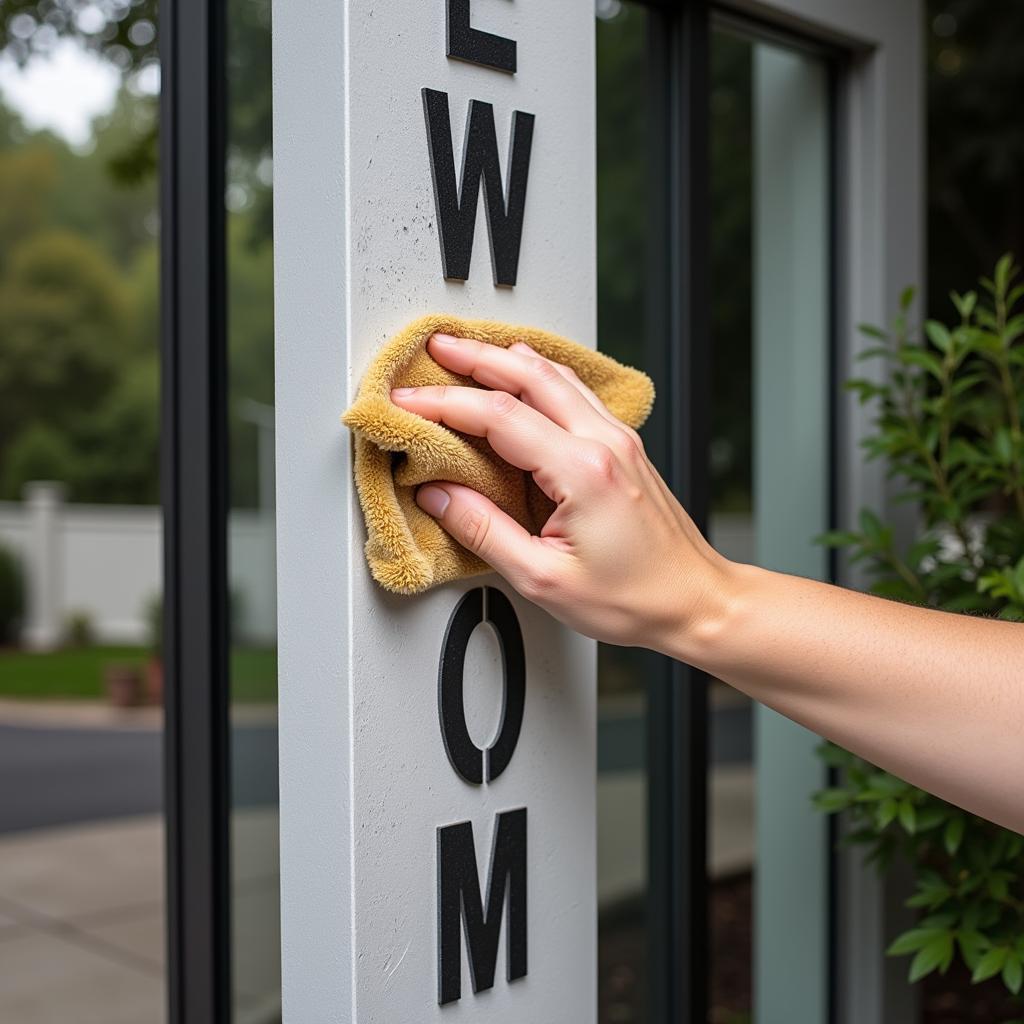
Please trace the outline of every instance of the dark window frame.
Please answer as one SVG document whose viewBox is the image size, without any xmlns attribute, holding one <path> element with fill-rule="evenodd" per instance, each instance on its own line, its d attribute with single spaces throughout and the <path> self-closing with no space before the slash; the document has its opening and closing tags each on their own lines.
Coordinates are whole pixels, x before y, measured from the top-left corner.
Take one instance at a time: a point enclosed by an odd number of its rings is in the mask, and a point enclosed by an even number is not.
<svg viewBox="0 0 1024 1024">
<path fill-rule="evenodd" d="M 167 981 L 170 1024 L 223 1024 L 231 1018 L 229 827 L 227 500 L 225 277 L 225 6 L 212 0 L 164 0 L 160 9 L 161 104 L 161 481 L 164 533 L 164 741 L 167 878 Z"/>
</svg>

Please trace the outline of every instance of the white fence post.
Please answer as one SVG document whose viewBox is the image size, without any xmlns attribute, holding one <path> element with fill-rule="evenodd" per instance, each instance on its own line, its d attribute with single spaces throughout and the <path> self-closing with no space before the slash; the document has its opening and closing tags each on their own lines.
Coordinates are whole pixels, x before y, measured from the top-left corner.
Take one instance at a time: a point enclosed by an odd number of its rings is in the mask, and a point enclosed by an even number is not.
<svg viewBox="0 0 1024 1024">
<path fill-rule="evenodd" d="M 51 650 L 59 644 L 61 637 L 61 616 L 62 548 L 59 526 L 64 499 L 64 487 L 61 483 L 40 481 L 26 484 L 23 490 L 24 506 L 28 520 L 27 543 L 24 550 L 24 560 L 27 606 L 23 637 L 25 645 L 36 650 Z"/>
</svg>

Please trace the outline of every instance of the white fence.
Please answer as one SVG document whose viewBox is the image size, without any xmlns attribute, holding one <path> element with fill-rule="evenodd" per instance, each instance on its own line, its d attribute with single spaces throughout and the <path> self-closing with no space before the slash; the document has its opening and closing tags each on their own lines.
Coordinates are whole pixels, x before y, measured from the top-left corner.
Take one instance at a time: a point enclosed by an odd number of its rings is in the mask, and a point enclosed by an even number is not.
<svg viewBox="0 0 1024 1024">
<path fill-rule="evenodd" d="M 36 483 L 27 486 L 23 503 L 0 503 L 0 542 L 17 552 L 24 570 L 28 597 L 22 640 L 35 649 L 48 649 L 62 642 L 69 617 L 82 612 L 87 616 L 99 641 L 114 643 L 145 643 L 148 638 L 147 606 L 161 594 L 162 562 L 162 534 L 160 509 L 152 507 L 65 504 L 60 484 Z M 272 513 L 236 510 L 229 517 L 229 574 L 236 631 L 247 643 L 272 643 L 276 631 L 275 526 Z"/>
<path fill-rule="evenodd" d="M 36 649 L 49 649 L 63 641 L 69 617 L 84 612 L 101 642 L 136 644 L 148 642 L 147 606 L 161 593 L 162 530 L 160 508 L 145 506 L 81 505 L 64 502 L 60 483 L 33 483 L 26 486 L 23 503 L 0 503 L 0 541 L 20 556 L 25 573 L 28 599 L 22 642 Z M 238 639 L 257 644 L 273 643 L 276 632 L 275 524 L 272 512 L 234 511 L 229 516 L 229 575 L 233 606 L 233 621 Z M 711 529 L 713 543 L 728 556 L 741 561 L 753 561 L 753 533 L 750 515 L 716 516 Z"/>
</svg>

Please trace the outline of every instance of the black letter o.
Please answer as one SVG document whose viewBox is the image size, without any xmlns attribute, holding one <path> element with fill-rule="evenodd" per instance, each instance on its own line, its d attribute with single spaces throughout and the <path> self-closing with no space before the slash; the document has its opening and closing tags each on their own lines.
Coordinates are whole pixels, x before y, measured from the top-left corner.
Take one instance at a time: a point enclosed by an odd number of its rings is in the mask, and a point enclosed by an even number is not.
<svg viewBox="0 0 1024 1024">
<path fill-rule="evenodd" d="M 479 785 L 483 782 L 485 758 L 487 782 L 493 782 L 507 768 L 518 741 L 525 707 L 525 657 L 522 633 L 513 607 L 507 597 L 499 590 L 487 586 L 467 592 L 457 605 L 447 626 L 439 669 L 439 716 L 444 745 L 451 765 L 466 782 Z M 475 628 L 488 621 L 499 638 L 504 672 L 504 695 L 501 725 L 496 741 L 486 752 L 477 747 L 468 732 L 465 715 L 463 684 L 465 658 L 469 640 Z"/>
</svg>

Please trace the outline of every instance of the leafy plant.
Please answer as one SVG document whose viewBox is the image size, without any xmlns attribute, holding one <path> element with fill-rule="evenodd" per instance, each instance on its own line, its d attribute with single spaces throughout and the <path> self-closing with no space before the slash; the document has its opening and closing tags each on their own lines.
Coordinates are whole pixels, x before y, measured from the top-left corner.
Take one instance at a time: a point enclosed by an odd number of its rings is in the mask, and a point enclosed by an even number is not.
<svg viewBox="0 0 1024 1024">
<path fill-rule="evenodd" d="M 96 642 L 96 635 L 94 618 L 91 612 L 85 609 L 77 609 L 72 611 L 66 616 L 64 632 L 65 643 L 68 647 L 81 649 L 94 646 Z"/>
<path fill-rule="evenodd" d="M 992 279 L 982 279 L 980 291 L 951 295 L 958 318 L 951 326 L 929 319 L 919 333 L 908 321 L 914 290 L 905 291 L 891 331 L 866 326 L 861 329 L 880 343 L 864 354 L 883 361 L 884 371 L 877 379 L 855 379 L 847 386 L 878 410 L 872 434 L 863 443 L 870 458 L 886 460 L 890 476 L 904 484 L 898 500 L 913 502 L 920 512 L 921 533 L 910 545 L 900 545 L 893 527 L 868 508 L 861 512 L 858 530 L 827 533 L 820 541 L 847 550 L 849 561 L 863 565 L 875 594 L 938 608 L 1024 622 L 1024 312 L 1019 311 L 1024 289 L 1011 256 L 1000 258 Z M 1018 996 L 1024 985 L 1024 838 L 953 806 L 830 744 L 820 751 L 826 762 L 838 769 L 839 784 L 816 795 L 817 806 L 828 813 L 845 812 L 851 825 L 849 841 L 867 846 L 869 859 L 883 867 L 895 856 L 906 858 L 914 868 L 915 890 L 907 904 L 923 914 L 913 929 L 896 938 L 888 953 L 912 956 L 908 975 L 912 983 L 937 970 L 944 973 L 959 955 L 979 982 L 999 975 L 1008 992 Z"/>
<path fill-rule="evenodd" d="M 23 574 L 20 562 L 15 553 L 4 545 L 0 545 L 0 646 L 12 643 L 17 639 L 17 631 L 24 613 L 24 585 Z"/>
</svg>

